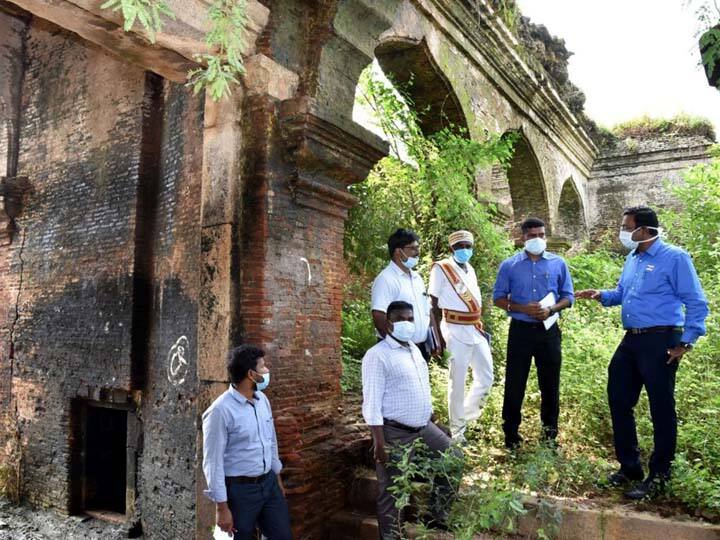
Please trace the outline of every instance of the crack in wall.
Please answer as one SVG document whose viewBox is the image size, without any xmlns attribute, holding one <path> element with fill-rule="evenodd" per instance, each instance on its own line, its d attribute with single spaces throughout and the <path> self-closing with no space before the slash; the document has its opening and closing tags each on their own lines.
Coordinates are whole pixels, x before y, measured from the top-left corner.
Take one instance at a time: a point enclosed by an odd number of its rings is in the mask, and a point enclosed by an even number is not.
<svg viewBox="0 0 720 540">
<path fill-rule="evenodd" d="M 21 486 L 22 457 L 21 444 L 21 430 L 19 418 L 18 402 L 13 390 L 13 384 L 15 368 L 15 333 L 17 324 L 20 318 L 20 300 L 23 288 L 25 260 L 23 258 L 23 253 L 26 241 L 26 229 L 22 228 L 22 237 L 18 252 L 18 258 L 20 262 L 18 288 L 15 303 L 15 312 L 13 320 L 10 327 L 9 338 L 9 378 L 11 406 L 15 422 L 15 446 L 17 454 L 15 477 L 15 487 L 13 495 L 18 502 L 20 498 Z"/>
</svg>

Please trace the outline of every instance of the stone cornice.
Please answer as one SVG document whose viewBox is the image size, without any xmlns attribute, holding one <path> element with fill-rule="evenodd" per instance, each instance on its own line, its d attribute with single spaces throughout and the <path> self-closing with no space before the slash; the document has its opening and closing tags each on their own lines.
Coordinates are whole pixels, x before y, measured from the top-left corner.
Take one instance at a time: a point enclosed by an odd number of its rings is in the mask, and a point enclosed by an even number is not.
<svg viewBox="0 0 720 540">
<path fill-rule="evenodd" d="M 609 156 L 602 156 L 596 160 L 590 178 L 597 179 L 617 175 L 617 169 L 623 168 L 640 169 L 644 167 L 655 167 L 660 164 L 665 164 L 664 169 L 681 169 L 689 167 L 687 163 L 693 161 L 702 162 L 710 160 L 707 151 L 711 144 L 698 144 L 691 147 L 661 149 L 643 152 L 616 154 Z"/>
<path fill-rule="evenodd" d="M 539 78 L 519 55 L 516 49 L 518 42 L 485 0 L 414 0 L 415 4 L 432 19 L 436 20 L 440 29 L 479 66 L 518 109 L 523 111 L 554 144 L 584 173 L 588 174 L 598 150 L 575 116 L 570 111 L 546 77 Z"/>
<path fill-rule="evenodd" d="M 345 218 L 348 210 L 357 200 L 345 190 L 350 184 L 362 181 L 377 162 L 388 154 L 387 144 L 376 136 L 357 125 L 336 117 L 330 119 L 328 113 L 319 110 L 314 99 L 305 96 L 284 101 L 281 106 L 280 121 L 282 133 L 296 171 L 289 186 L 297 203 Z"/>
</svg>

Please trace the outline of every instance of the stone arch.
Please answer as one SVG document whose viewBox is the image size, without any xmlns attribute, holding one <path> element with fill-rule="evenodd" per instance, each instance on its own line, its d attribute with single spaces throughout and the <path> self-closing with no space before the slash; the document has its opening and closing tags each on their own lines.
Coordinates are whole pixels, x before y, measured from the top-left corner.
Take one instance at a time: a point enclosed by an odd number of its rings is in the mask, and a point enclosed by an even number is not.
<svg viewBox="0 0 720 540">
<path fill-rule="evenodd" d="M 561 189 L 557 213 L 556 235 L 564 238 L 572 243 L 576 243 L 580 241 L 586 236 L 587 230 L 583 201 L 575 182 L 573 178 L 569 176 L 564 183 Z"/>
<path fill-rule="evenodd" d="M 406 88 L 414 106 L 420 113 L 420 127 L 425 135 L 429 135 L 451 125 L 461 128 L 468 134 L 468 123 L 459 100 L 450 81 L 434 59 L 425 39 L 416 39 L 404 37 L 390 37 L 381 41 L 375 50 L 375 55 L 384 73 L 390 77 L 393 82 Z"/>
<path fill-rule="evenodd" d="M 529 216 L 537 217 L 545 221 L 548 236 L 551 232 L 550 215 L 547 190 L 540 165 L 535 152 L 527 138 L 521 132 L 514 148 L 514 153 L 506 172 L 514 224 L 518 224 Z"/>
</svg>

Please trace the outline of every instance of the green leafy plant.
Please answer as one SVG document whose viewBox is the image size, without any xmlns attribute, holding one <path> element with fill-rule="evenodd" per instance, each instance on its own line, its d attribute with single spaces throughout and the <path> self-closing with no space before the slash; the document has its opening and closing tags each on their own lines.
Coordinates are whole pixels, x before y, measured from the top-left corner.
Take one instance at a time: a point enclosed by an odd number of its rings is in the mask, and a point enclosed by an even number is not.
<svg viewBox="0 0 720 540">
<path fill-rule="evenodd" d="M 208 17 L 212 26 L 205 37 L 209 48 L 209 53 L 195 55 L 195 59 L 200 66 L 188 72 L 188 85 L 192 87 L 195 94 L 204 90 L 208 92 L 213 100 L 217 101 L 230 95 L 232 84 L 239 84 L 239 77 L 245 73 L 241 52 L 243 47 L 247 17 L 247 0 L 214 0 L 208 9 Z M 121 11 L 124 21 L 123 27 L 126 32 L 131 30 L 137 20 L 147 32 L 151 42 L 155 42 L 156 34 L 162 30 L 162 17 L 175 18 L 174 14 L 164 0 L 107 0 L 100 8 Z"/>
<path fill-rule="evenodd" d="M 238 77 L 245 73 L 241 53 L 244 41 L 245 28 L 247 24 L 247 7 L 246 0 L 214 0 L 208 12 L 212 26 L 206 37 L 206 41 L 212 53 L 200 55 L 195 57 L 204 67 L 191 70 L 188 75 L 188 83 L 193 89 L 196 94 L 202 90 L 207 90 L 215 101 L 230 95 L 231 85 L 240 83 Z"/>
<path fill-rule="evenodd" d="M 137 20 L 148 34 L 150 41 L 154 43 L 156 35 L 162 30 L 162 17 L 164 16 L 175 20 L 175 16 L 164 0 L 108 0 L 101 5 L 101 9 L 110 9 L 114 11 L 120 10 L 124 20 L 123 28 L 126 33 L 131 30 Z"/>
<path fill-rule="evenodd" d="M 720 69 L 720 24 L 719 26 L 708 30 L 702 35 L 699 41 L 701 52 L 701 59 L 707 73 L 711 75 Z"/>
</svg>

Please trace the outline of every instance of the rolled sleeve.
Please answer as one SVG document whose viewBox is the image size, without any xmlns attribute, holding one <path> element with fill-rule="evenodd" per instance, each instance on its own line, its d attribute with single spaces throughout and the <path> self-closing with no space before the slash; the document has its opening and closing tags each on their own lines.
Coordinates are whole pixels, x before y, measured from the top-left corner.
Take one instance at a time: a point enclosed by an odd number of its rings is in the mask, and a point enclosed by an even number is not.
<svg viewBox="0 0 720 540">
<path fill-rule="evenodd" d="M 378 355 L 368 352 L 363 359 L 362 364 L 363 403 L 362 408 L 363 417 L 368 425 L 372 426 L 383 425 L 382 405 L 382 401 L 385 389 L 385 376 L 382 360 Z"/>
<path fill-rule="evenodd" d="M 379 311 L 385 313 L 389 304 L 396 299 L 397 292 L 386 276 L 384 272 L 377 276 L 372 286 L 371 297 L 371 309 L 374 311 Z"/>
<path fill-rule="evenodd" d="M 563 262 L 560 274 L 559 287 L 559 299 L 568 299 L 571 305 L 573 305 L 575 301 L 573 281 L 567 264 L 564 260 Z"/>
<path fill-rule="evenodd" d="M 510 272 L 508 261 L 504 261 L 500 266 L 497 275 L 493 291 L 493 301 L 500 299 L 506 299 L 510 294 L 510 282 L 509 278 Z"/>
<path fill-rule="evenodd" d="M 706 331 L 705 320 L 709 313 L 708 302 L 703 291 L 699 278 L 689 255 L 683 252 L 678 258 L 674 270 L 674 284 L 675 292 L 685 307 L 685 328 L 681 341 L 688 343 L 693 343 L 701 336 L 705 335 Z"/>
<path fill-rule="evenodd" d="M 227 492 L 225 484 L 224 463 L 224 455 L 227 442 L 227 427 L 221 411 L 215 408 L 210 408 L 203 416 L 203 470 L 208 488 L 204 493 L 209 499 L 216 503 L 227 502 Z"/>
</svg>

